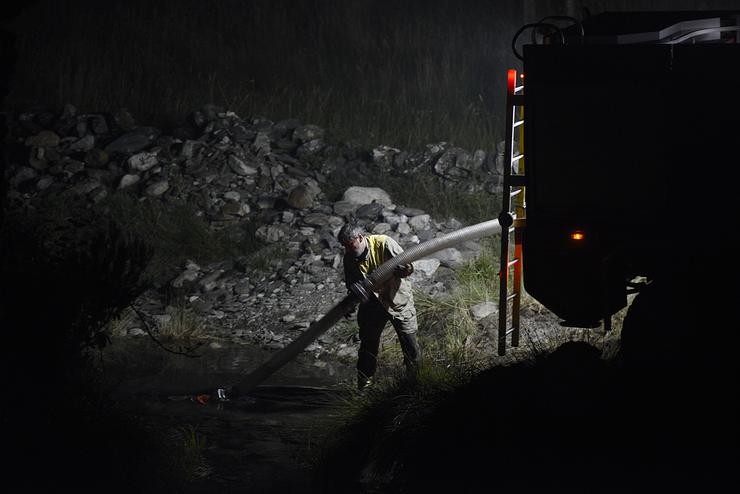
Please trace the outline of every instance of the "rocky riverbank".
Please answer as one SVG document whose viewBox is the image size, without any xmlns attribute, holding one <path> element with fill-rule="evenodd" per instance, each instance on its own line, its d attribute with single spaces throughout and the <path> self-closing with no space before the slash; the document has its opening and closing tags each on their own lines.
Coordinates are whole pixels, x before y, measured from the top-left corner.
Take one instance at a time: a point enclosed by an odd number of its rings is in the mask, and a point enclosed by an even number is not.
<svg viewBox="0 0 740 494">
<path fill-rule="evenodd" d="M 372 177 L 394 177 L 411 182 L 435 176 L 444 187 L 464 193 L 485 193 L 496 202 L 501 180 L 502 153 L 480 150 L 468 151 L 443 142 L 426 145 L 422 151 L 405 151 L 381 145 L 371 149 L 333 140 L 325 129 L 291 119 L 275 122 L 263 118 L 247 119 L 209 104 L 191 114 L 182 126 L 168 130 L 138 125 L 125 109 L 111 113 L 82 114 L 69 104 L 60 115 L 45 110 L 3 114 L 8 127 L 5 175 L 10 186 L 8 193 L 12 206 L 33 210 L 42 198 L 57 196 L 84 203 L 88 208 L 105 207 L 106 197 L 123 192 L 141 202 L 156 202 L 164 206 L 187 205 L 215 231 L 229 229 L 232 235 L 245 235 L 249 224 L 265 249 L 262 269 L 255 269 L 250 259 L 252 252 L 205 264 L 190 260 L 174 268 L 177 274 L 159 286 L 152 287 L 110 327 L 113 337 L 168 333 L 182 319 L 183 311 L 196 317 L 199 335 L 255 344 L 274 350 L 283 347 L 346 295 L 341 272 L 341 250 L 335 234 L 350 217 L 362 223 L 368 232 L 388 234 L 406 247 L 455 231 L 465 225 L 456 218 L 434 218 L 423 210 L 405 205 L 403 197 L 392 197 L 380 187 L 350 185 L 372 182 Z M 414 286 L 426 295 L 436 298 L 452 292 L 456 283 L 455 270 L 480 255 L 483 248 L 479 242 L 467 242 L 415 262 Z M 356 353 L 356 336 L 349 322 L 338 325 L 306 349 L 313 354 L 352 358 Z M 495 325 L 496 303 L 489 301 L 470 308 L 471 317 L 489 330 Z M 346 187 L 330 196 L 326 188 L 346 183 Z M 533 306 L 539 316 L 547 312 Z M 556 322 L 550 316 L 546 326 Z"/>
<path fill-rule="evenodd" d="M 169 130 L 138 126 L 125 110 L 109 114 L 80 114 L 70 105 L 61 114 L 39 111 L 4 115 L 9 131 L 4 150 L 8 203 L 15 211 L 35 212 L 50 198 L 69 199 L 89 210 L 104 211 L 110 198 L 123 193 L 135 202 L 159 205 L 163 210 L 185 205 L 214 232 L 228 231 L 233 239 L 252 234 L 259 240 L 257 250 L 205 263 L 194 258 L 170 267 L 171 276 L 152 285 L 107 327 L 109 337 L 135 343 L 149 334 L 164 341 L 167 337 L 190 332 L 209 347 L 199 352 L 213 354 L 242 345 L 269 353 L 284 347 L 346 295 L 341 268 L 341 251 L 335 233 L 352 217 L 370 232 L 391 235 L 405 248 L 465 227 L 460 219 L 437 217 L 372 184 L 373 177 L 392 177 L 412 183 L 432 176 L 451 191 L 487 195 L 494 204 L 498 201 L 501 154 L 479 150 L 470 152 L 443 142 L 413 152 L 381 146 L 371 149 L 333 141 L 324 129 L 292 120 L 243 119 L 233 113 L 209 106 L 193 113 L 183 127 Z M 137 352 L 119 365 L 132 381 L 121 399 L 134 414 L 143 414 L 155 429 L 183 431 L 197 422 L 201 436 L 208 439 L 196 485 L 240 489 L 244 486 L 271 485 L 287 464 L 295 465 L 284 478 L 292 488 L 308 479 L 309 467 L 296 452 L 318 440 L 315 421 L 336 412 L 324 403 L 304 411 L 303 397 L 278 414 L 263 413 L 254 403 L 270 406 L 284 401 L 284 395 L 258 396 L 263 401 L 230 403 L 233 409 L 200 408 L 192 402 L 173 402 L 162 397 L 176 379 L 161 383 L 159 370 L 149 377 L 131 376 L 143 354 Z M 305 366 L 289 375 L 291 384 L 300 383 L 313 369 L 339 382 L 352 375 L 358 344 L 356 325 L 350 316 L 323 335 L 298 358 Z M 412 280 L 420 296 L 441 301 L 457 290 L 459 269 L 493 248 L 488 244 L 472 240 L 416 261 Z M 607 336 L 591 330 L 559 328 L 556 317 L 532 301 L 522 309 L 522 346 L 505 357 L 514 360 L 545 348 L 554 341 L 585 340 L 606 349 L 616 341 L 617 331 Z M 494 358 L 498 310 L 496 302 L 488 299 L 465 308 L 477 331 L 464 337 L 464 347 Z M 222 384 L 223 371 L 209 367 L 208 371 L 195 373 L 208 383 L 181 384 L 188 389 Z M 264 356 L 250 357 L 247 363 L 237 350 L 240 375 L 258 365 Z M 392 330 L 385 333 L 394 345 Z"/>
<path fill-rule="evenodd" d="M 348 186 L 339 199 L 332 202 L 322 189 L 333 175 L 334 183 L 352 183 L 352 177 L 392 175 L 412 180 L 425 174 L 438 177 L 449 188 L 490 193 L 493 202 L 499 184 L 501 157 L 479 149 L 471 152 L 443 143 L 430 144 L 420 152 L 409 152 L 384 146 L 368 149 L 332 141 L 324 129 L 292 120 L 241 119 L 237 114 L 208 105 L 190 115 L 185 124 L 168 132 L 150 126 L 138 126 L 124 109 L 110 114 L 80 114 L 69 104 L 61 114 L 39 111 L 4 115 L 10 131 L 6 146 L 8 161 L 5 173 L 11 188 L 8 194 L 14 206 L 33 209 L 38 199 L 51 196 L 66 196 L 95 207 L 115 192 L 125 191 L 141 201 L 158 201 L 164 204 L 187 204 L 215 230 L 257 222 L 255 235 L 266 244 L 275 244 L 279 253 L 268 259 L 264 270 L 252 271 L 242 257 L 202 265 L 189 260 L 167 287 L 153 287 L 135 304 L 148 321 L 127 314 L 115 329 L 118 335 L 141 335 L 147 322 L 155 332 L 172 320 L 177 309 L 163 292 L 175 288 L 187 308 L 204 320 L 208 335 L 238 339 L 272 348 L 281 347 L 346 294 L 341 277 L 341 250 L 335 239 L 336 231 L 352 216 L 371 232 L 389 234 L 406 247 L 461 228 L 464 224 L 453 218 L 438 220 L 419 209 L 403 206 L 403 198 L 392 198 L 381 188 Z M 415 285 L 432 296 L 450 291 L 454 269 L 480 252 L 480 244 L 471 242 L 416 262 Z M 328 336 L 308 348 L 312 352 L 354 353 L 349 341 L 334 341 L 327 346 Z"/>
</svg>

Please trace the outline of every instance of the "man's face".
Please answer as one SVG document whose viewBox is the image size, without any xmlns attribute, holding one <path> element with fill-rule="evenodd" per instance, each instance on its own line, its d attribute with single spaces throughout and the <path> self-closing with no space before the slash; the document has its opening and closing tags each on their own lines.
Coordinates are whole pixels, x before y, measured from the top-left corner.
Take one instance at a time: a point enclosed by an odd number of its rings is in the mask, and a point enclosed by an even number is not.
<svg viewBox="0 0 740 494">
<path fill-rule="evenodd" d="M 358 257 L 363 253 L 366 247 L 366 241 L 363 235 L 351 239 L 344 243 L 343 242 L 343 246 L 347 252 L 352 254 L 353 256 Z"/>
</svg>

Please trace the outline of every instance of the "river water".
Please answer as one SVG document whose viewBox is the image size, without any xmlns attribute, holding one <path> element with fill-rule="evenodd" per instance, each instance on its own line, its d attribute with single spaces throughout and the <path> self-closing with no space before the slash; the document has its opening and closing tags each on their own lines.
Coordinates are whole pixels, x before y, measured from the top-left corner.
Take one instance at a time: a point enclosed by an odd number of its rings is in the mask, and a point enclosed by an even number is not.
<svg viewBox="0 0 740 494">
<path fill-rule="evenodd" d="M 197 357 L 186 356 L 166 351 L 147 337 L 116 339 L 102 354 L 105 372 L 117 395 L 144 395 L 165 396 L 191 393 L 198 390 L 222 387 L 237 382 L 267 360 L 275 352 L 250 345 L 214 341 L 189 352 Z M 265 381 L 263 385 L 330 387 L 339 385 L 354 376 L 353 363 L 341 363 L 302 352 L 295 360 L 288 363 Z M 171 350 L 178 351 L 182 345 L 175 343 L 164 343 Z"/>
<path fill-rule="evenodd" d="M 101 358 L 112 397 L 132 412 L 142 417 L 151 425 L 162 430 L 191 431 L 198 435 L 202 462 L 192 483 L 192 492 L 311 493 L 310 457 L 339 415 L 338 408 L 354 383 L 354 364 L 319 359 L 305 352 L 279 370 L 248 395 L 221 402 L 214 400 L 203 406 L 190 398 L 198 391 L 220 387 L 235 383 L 268 359 L 272 352 L 249 345 L 211 342 L 194 351 L 200 357 L 194 358 L 165 351 L 149 338 L 126 338 L 116 340 L 104 351 Z"/>
</svg>

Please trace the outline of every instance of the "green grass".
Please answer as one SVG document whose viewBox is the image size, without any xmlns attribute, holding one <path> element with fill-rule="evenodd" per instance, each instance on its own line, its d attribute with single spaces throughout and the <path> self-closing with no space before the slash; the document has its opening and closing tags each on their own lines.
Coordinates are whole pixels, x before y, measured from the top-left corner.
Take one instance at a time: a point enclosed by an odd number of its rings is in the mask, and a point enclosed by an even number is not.
<svg viewBox="0 0 740 494">
<path fill-rule="evenodd" d="M 173 446 L 172 462 L 180 477 L 189 482 L 199 479 L 205 476 L 210 472 L 210 468 L 207 464 L 204 457 L 203 452 L 207 444 L 206 439 L 198 430 L 198 427 L 190 424 L 181 426 L 170 429 L 169 434 L 169 441 Z"/>
<path fill-rule="evenodd" d="M 470 307 L 483 302 L 498 302 L 498 238 L 483 240 L 480 255 L 467 263 L 455 273 L 458 283 L 453 292 L 442 297 L 429 297 L 418 291 L 415 295 L 416 305 L 420 328 L 420 339 L 427 358 L 448 366 L 465 366 L 475 362 L 486 360 L 487 356 L 481 354 L 476 349 L 476 343 L 479 338 L 491 337 L 479 328 L 478 324 L 470 315 Z"/>
<path fill-rule="evenodd" d="M 233 229 L 213 230 L 203 218 L 197 215 L 193 208 L 184 204 L 166 204 L 156 200 L 141 201 L 126 192 L 119 192 L 110 196 L 99 205 L 131 238 L 138 238 L 148 243 L 153 249 L 154 255 L 146 271 L 147 278 L 155 283 L 160 284 L 169 280 L 180 270 L 188 259 L 201 263 L 215 261 L 252 252 L 262 247 L 262 243 L 254 236 L 252 224 L 241 225 Z"/>
<path fill-rule="evenodd" d="M 176 340 L 186 340 L 201 337 L 205 334 L 206 326 L 205 321 L 196 315 L 191 308 L 181 301 L 169 314 L 170 318 L 159 329 L 158 333 L 160 337 Z"/>
</svg>

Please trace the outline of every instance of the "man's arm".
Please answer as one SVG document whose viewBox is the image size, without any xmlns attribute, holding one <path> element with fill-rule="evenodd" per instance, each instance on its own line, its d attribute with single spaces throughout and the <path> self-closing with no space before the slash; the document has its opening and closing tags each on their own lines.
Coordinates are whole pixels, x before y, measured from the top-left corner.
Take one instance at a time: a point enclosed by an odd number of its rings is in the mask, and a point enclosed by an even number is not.
<svg viewBox="0 0 740 494">
<path fill-rule="evenodd" d="M 403 248 L 391 237 L 387 237 L 384 246 L 385 257 L 384 261 L 389 260 L 398 255 L 404 252 Z M 394 274 L 400 278 L 404 278 L 410 276 L 414 270 L 413 264 L 409 263 L 396 266 Z"/>
</svg>

